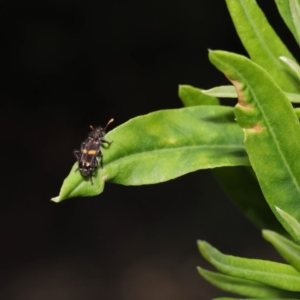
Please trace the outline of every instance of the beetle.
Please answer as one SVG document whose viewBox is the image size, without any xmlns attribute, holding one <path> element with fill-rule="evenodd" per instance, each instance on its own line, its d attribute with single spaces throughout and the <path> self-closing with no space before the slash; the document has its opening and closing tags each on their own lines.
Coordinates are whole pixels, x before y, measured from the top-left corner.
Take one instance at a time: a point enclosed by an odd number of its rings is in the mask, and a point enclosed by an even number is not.
<svg viewBox="0 0 300 300">
<path fill-rule="evenodd" d="M 106 144 L 110 146 L 112 142 L 110 142 L 104 139 L 106 132 L 106 127 L 115 120 L 113 118 L 108 121 L 107 125 L 103 128 L 100 126 L 94 128 L 91 124 L 90 128 L 93 130 L 88 134 L 88 136 L 86 139 L 81 145 L 81 150 L 74 150 L 74 154 L 78 162 L 78 167 L 75 172 L 79 170 L 83 177 L 88 177 L 93 185 L 92 175 L 93 177 L 94 173 L 98 166 L 98 164 L 100 161 L 100 165 L 103 169 L 103 154 L 101 150 L 101 145 Z M 99 161 L 98 160 L 99 155 Z"/>
</svg>

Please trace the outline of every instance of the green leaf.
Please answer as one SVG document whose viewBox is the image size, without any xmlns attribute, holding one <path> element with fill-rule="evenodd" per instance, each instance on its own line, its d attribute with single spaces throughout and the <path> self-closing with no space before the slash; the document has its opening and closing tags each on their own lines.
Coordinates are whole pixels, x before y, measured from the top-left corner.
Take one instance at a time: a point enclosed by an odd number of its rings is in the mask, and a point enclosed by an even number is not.
<svg viewBox="0 0 300 300">
<path fill-rule="evenodd" d="M 266 240 L 272 244 L 284 259 L 299 272 L 300 270 L 300 246 L 291 241 L 275 232 L 267 230 L 263 230 L 263 236 Z"/>
<path fill-rule="evenodd" d="M 291 77 L 292 80 L 294 80 L 296 86 L 297 84 L 298 88 L 300 84 L 300 68 L 298 64 L 292 60 L 286 57 L 282 56 L 281 55 L 280 59 L 286 71 Z M 293 95 L 297 95 L 299 98 L 299 94 L 291 94 Z M 299 103 L 299 99 L 297 102 Z M 292 100 L 291 102 L 293 102 Z"/>
<path fill-rule="evenodd" d="M 106 139 L 113 142 L 109 148 L 103 150 L 103 169 L 99 168 L 93 185 L 86 179 L 82 178 L 79 172 L 75 172 L 77 162 L 64 182 L 58 198 L 52 200 L 58 202 L 68 198 L 82 196 L 91 196 L 99 194 L 103 189 L 105 181 L 126 185 L 135 185 L 152 184 L 166 181 L 200 169 L 213 168 L 223 166 L 250 165 L 243 144 L 243 134 L 241 129 L 234 120 L 233 108 L 221 106 L 196 106 L 192 107 L 159 111 L 132 119 L 111 131 L 106 135 Z"/>
<path fill-rule="evenodd" d="M 281 16 L 292 33 L 294 37 L 298 44 L 299 46 L 300 44 L 300 1 L 298 0 L 275 0 L 275 2 L 279 11 L 281 15 Z"/>
<path fill-rule="evenodd" d="M 237 94 L 235 89 L 233 85 L 230 85 L 226 86 L 222 86 L 216 87 L 206 90 L 202 90 L 202 93 L 213 97 L 224 98 L 237 98 Z"/>
<path fill-rule="evenodd" d="M 55 197 L 50 200 L 57 203 L 69 198 L 77 197 L 82 196 L 91 196 L 99 194 L 104 190 L 105 175 L 104 170 L 98 169 L 95 174 L 97 179 L 93 178 L 93 185 L 89 180 L 85 179 L 81 176 L 80 172 L 75 170 L 78 168 L 78 164 L 75 163 L 66 179 L 64 181 L 60 191 L 59 196 Z"/>
<path fill-rule="evenodd" d="M 300 118 L 300 108 L 295 108 L 294 110 L 298 118 L 299 120 Z"/>
<path fill-rule="evenodd" d="M 267 204 L 263 196 L 260 188 L 255 176 L 252 175 L 246 167 L 238 167 L 216 168 L 212 170 L 213 174 L 223 189 L 226 194 L 243 212 L 246 216 L 260 228 L 267 228 L 282 232 L 283 232 L 283 228 L 277 220 Z M 237 99 L 237 94 L 234 86 L 223 86 L 204 91 L 190 86 L 181 85 L 179 89 L 179 95 L 181 95 L 183 102 L 186 106 L 193 105 L 200 105 L 206 102 L 205 101 L 201 102 L 204 93 L 213 96 L 220 97 L 233 96 Z M 194 99 L 196 101 L 190 101 L 190 99 Z M 211 100 L 216 98 L 207 98 Z"/>
<path fill-rule="evenodd" d="M 278 212 L 279 216 L 285 221 L 286 225 L 287 226 L 289 227 L 289 231 L 294 233 L 294 237 L 298 237 L 295 239 L 299 244 L 300 240 L 300 225 L 298 221 L 293 217 L 284 211 L 277 207 L 275 207 L 277 212 Z"/>
<path fill-rule="evenodd" d="M 278 213 L 275 206 L 279 207 L 299 221 L 300 219 L 300 210 L 298 209 L 300 198 L 300 151 L 295 151 L 295 149 L 300 149 L 300 129 L 299 122 L 296 115 L 293 110 L 292 106 L 283 92 L 266 72 L 259 66 L 243 56 L 221 51 L 216 51 L 209 54 L 210 59 L 215 66 L 224 73 L 235 86 L 239 97 L 239 101 L 235 108 L 235 113 L 237 121 L 243 129 L 245 138 L 245 146 L 250 159 L 251 164 L 255 172 L 265 197 L 272 210 L 287 231 L 297 240 L 298 238 Z"/>
<path fill-rule="evenodd" d="M 221 186 L 226 195 L 230 198 L 245 215 L 252 222 L 260 228 L 266 228 L 285 233 L 285 231 L 272 212 L 266 201 L 256 178 L 251 168 L 242 166 L 236 167 L 226 167 L 213 169 L 212 172 Z"/>
<path fill-rule="evenodd" d="M 300 274 L 292 267 L 286 264 L 262 260 L 242 258 L 223 254 L 206 242 L 204 241 L 198 241 L 198 246 L 202 256 L 210 262 L 218 270 L 226 275 L 248 280 L 252 280 L 258 282 L 272 286 L 276 288 L 294 292 L 300 292 Z"/>
<path fill-rule="evenodd" d="M 300 103 L 300 94 L 290 93 L 285 93 L 286 96 L 290 102 L 295 103 Z"/>
<path fill-rule="evenodd" d="M 238 34 L 251 59 L 264 68 L 284 91 L 291 92 L 297 92 L 298 90 L 290 80 L 289 76 L 283 71 L 283 67 L 279 59 L 280 56 L 284 56 L 291 59 L 295 60 L 284 44 L 270 25 L 262 11 L 254 0 L 226 0 L 228 8 Z"/>
<path fill-rule="evenodd" d="M 209 96 L 221 98 L 237 98 L 238 96 L 235 87 L 232 85 L 227 85 L 229 86 L 225 86 L 215 87 L 208 90 L 201 90 L 202 93 Z M 300 94 L 294 93 L 285 93 L 290 102 L 295 103 L 300 103 Z M 300 77 L 299 78 L 299 83 L 300 81 Z M 300 76 L 300 72 L 299 75 Z"/>
<path fill-rule="evenodd" d="M 180 85 L 179 88 L 179 96 L 185 107 L 201 105 L 217 105 L 219 104 L 219 100 L 217 98 L 204 94 L 201 89 L 197 88 L 187 85 Z"/>
<path fill-rule="evenodd" d="M 300 293 L 290 292 L 285 291 L 272 287 L 268 285 L 253 281 L 249 280 L 242 279 L 218 273 L 209 271 L 198 267 L 198 272 L 208 281 L 212 284 L 221 289 L 225 291 L 248 297 L 271 298 L 271 299 L 289 297 L 293 297 L 300 296 Z"/>
</svg>

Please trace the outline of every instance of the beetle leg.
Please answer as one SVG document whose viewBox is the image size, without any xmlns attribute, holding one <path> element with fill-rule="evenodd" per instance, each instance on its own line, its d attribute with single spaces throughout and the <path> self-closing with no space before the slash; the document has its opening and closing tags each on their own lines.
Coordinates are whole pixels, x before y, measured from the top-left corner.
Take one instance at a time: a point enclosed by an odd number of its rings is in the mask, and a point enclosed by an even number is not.
<svg viewBox="0 0 300 300">
<path fill-rule="evenodd" d="M 103 169 L 103 155 L 102 151 L 99 151 L 100 158 L 99 159 L 101 168 Z"/>
<path fill-rule="evenodd" d="M 89 177 L 91 183 L 93 186 L 93 178 L 92 180 L 93 175 L 91 174 Z"/>
<path fill-rule="evenodd" d="M 81 147 L 81 151 L 85 148 L 86 142 L 84 142 L 86 141 L 82 142 Z"/>
<path fill-rule="evenodd" d="M 77 160 L 78 161 L 80 161 L 82 153 L 80 150 L 74 150 L 73 153 Z"/>
<path fill-rule="evenodd" d="M 96 156 L 95 155 L 94 168 L 93 172 L 97 169 L 98 165 L 98 161 Z M 101 151 L 101 153 L 102 153 L 102 152 Z"/>
<path fill-rule="evenodd" d="M 74 150 L 73 153 L 76 158 L 78 162 L 78 165 L 81 159 L 82 153 L 80 150 Z M 80 166 L 79 168 L 79 164 L 77 168 L 75 171 L 75 172 L 79 170 Z"/>
<path fill-rule="evenodd" d="M 113 141 L 110 142 L 106 140 L 102 139 L 101 140 L 102 143 L 108 143 L 106 144 L 111 145 Z"/>
</svg>

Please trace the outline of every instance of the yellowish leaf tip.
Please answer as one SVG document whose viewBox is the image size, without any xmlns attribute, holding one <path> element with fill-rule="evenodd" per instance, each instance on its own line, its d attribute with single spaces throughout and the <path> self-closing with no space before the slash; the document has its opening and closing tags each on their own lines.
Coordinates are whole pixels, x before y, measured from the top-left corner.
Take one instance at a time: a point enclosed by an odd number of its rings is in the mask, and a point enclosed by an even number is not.
<svg viewBox="0 0 300 300">
<path fill-rule="evenodd" d="M 56 203 L 59 203 L 60 201 L 60 200 L 59 196 L 55 197 L 54 197 L 49 200 L 52 201 Z"/>
</svg>

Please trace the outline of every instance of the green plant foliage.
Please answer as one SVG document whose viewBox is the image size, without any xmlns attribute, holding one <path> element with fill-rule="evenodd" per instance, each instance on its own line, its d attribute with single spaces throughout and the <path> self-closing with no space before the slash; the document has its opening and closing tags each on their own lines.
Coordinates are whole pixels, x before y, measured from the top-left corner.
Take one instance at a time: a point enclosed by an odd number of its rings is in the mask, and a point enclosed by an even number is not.
<svg viewBox="0 0 300 300">
<path fill-rule="evenodd" d="M 291 241 L 277 233 L 269 230 L 263 230 L 263 237 L 273 245 L 285 260 L 299 272 L 300 272 L 300 246 Z"/>
<path fill-rule="evenodd" d="M 284 68 L 289 75 L 290 75 L 292 79 L 299 88 L 300 84 L 300 67 L 297 63 L 290 59 L 284 56 L 281 56 L 280 59 L 283 64 Z M 296 95 L 299 97 L 299 94 L 293 94 Z"/>
<path fill-rule="evenodd" d="M 278 207 L 276 207 L 276 210 L 280 216 L 285 222 L 286 224 L 290 229 L 289 231 L 291 231 L 294 233 L 293 236 L 294 237 L 296 241 L 300 243 L 300 225 L 298 221 L 293 217 L 286 212 L 282 210 Z"/>
<path fill-rule="evenodd" d="M 245 167 L 224 167 L 222 168 L 218 168 L 212 169 L 214 175 L 226 194 L 242 211 L 249 219 L 260 228 L 267 228 L 283 232 L 283 227 L 279 224 L 266 202 L 253 172 Z M 206 91 L 186 85 L 179 87 L 179 96 L 185 106 L 208 105 L 210 104 L 210 99 L 212 99 L 213 103 L 215 98 L 206 98 L 205 94 L 210 94 L 210 96 L 222 97 L 231 96 L 237 98 L 237 94 L 234 86 L 225 86 L 219 87 Z"/>
<path fill-rule="evenodd" d="M 214 272 L 209 271 L 198 267 L 198 272 L 208 281 L 212 284 L 221 289 L 228 292 L 234 293 L 239 295 L 251 297 L 266 298 L 274 299 L 277 298 L 282 298 L 295 297 L 296 293 L 284 291 L 265 284 L 260 283 L 255 281 L 243 279 Z M 298 296 L 300 296 L 300 293 L 297 292 Z"/>
<path fill-rule="evenodd" d="M 300 151 L 300 145 L 299 108 L 293 109 L 291 103 L 299 103 L 300 67 L 268 23 L 264 15 L 254 0 L 226 0 L 232 18 L 238 33 L 245 47 L 253 61 L 240 55 L 222 51 L 210 51 L 209 56 L 211 61 L 231 82 L 235 88 L 235 94 L 231 87 L 220 87 L 201 92 L 210 96 L 233 98 L 238 96 L 238 103 L 235 108 L 235 114 L 237 122 L 243 129 L 246 150 L 260 187 L 255 186 L 256 180 L 246 176 L 245 167 L 233 168 L 232 179 L 243 178 L 240 182 L 231 183 L 228 170 L 223 171 L 213 170 L 223 188 L 250 219 L 260 226 L 270 228 L 277 223 L 271 220 L 263 224 L 268 214 L 268 209 L 264 214 L 263 200 L 266 199 L 275 216 L 293 238 L 294 242 L 276 232 L 268 230 L 263 230 L 263 237 L 273 245 L 288 264 L 282 264 L 274 262 L 236 257 L 223 254 L 205 242 L 198 242 L 200 253 L 222 273 L 217 273 L 199 269 L 199 273 L 208 281 L 226 291 L 257 299 L 299 299 L 300 284 L 299 279 L 300 273 L 300 212 L 299 208 L 300 194 Z M 281 15 L 299 44 L 300 20 L 300 1 L 294 0 L 275 0 Z M 259 288 L 258 284 L 275 288 L 274 294 L 266 295 L 254 294 L 259 291 L 268 293 L 269 289 Z M 252 205 L 250 199 L 245 196 L 251 188 L 252 184 L 256 192 L 250 191 L 249 194 L 255 198 Z M 279 294 L 289 290 L 289 295 Z M 243 175 L 237 177 L 238 169 Z M 255 210 L 253 215 L 247 211 Z M 235 299 L 226 297 L 221 299 Z"/>
<path fill-rule="evenodd" d="M 275 0 L 275 2 L 280 13 L 283 19 L 293 35 L 299 46 L 300 44 L 300 1 L 298 0 Z"/>
<path fill-rule="evenodd" d="M 214 175 L 226 194 L 243 212 L 250 220 L 260 228 L 269 228 L 285 234 L 282 227 L 278 222 L 266 202 L 255 176 L 251 170 L 244 167 L 237 167 L 231 168 L 217 168 L 212 170 Z M 180 86 L 179 91 L 184 87 L 185 89 L 184 94 L 179 92 L 179 95 L 183 95 L 188 99 L 198 98 L 197 93 L 200 99 L 204 94 L 219 97 L 233 97 L 237 98 L 237 93 L 234 86 L 223 86 L 214 88 L 206 91 L 190 87 L 191 86 Z M 186 101 L 182 98 L 184 105 L 205 105 L 207 101 Z"/>
<path fill-rule="evenodd" d="M 179 86 L 179 97 L 186 108 L 159 111 L 134 118 L 112 130 L 106 136 L 106 140 L 114 142 L 108 147 L 103 148 L 103 169 L 99 167 L 94 175 L 93 184 L 76 170 L 78 166 L 77 161 L 62 186 L 59 195 L 51 200 L 58 202 L 72 197 L 97 195 L 103 191 L 106 182 L 127 185 L 139 185 L 160 183 L 202 169 L 213 169 L 213 173 L 225 192 L 252 222 L 260 227 L 269 229 L 263 231 L 263 236 L 277 251 L 286 260 L 286 264 L 271 261 L 236 257 L 223 254 L 203 240 L 197 243 L 203 257 L 216 268 L 218 273 L 198 268 L 200 275 L 222 290 L 253 299 L 300 299 L 300 150 L 300 128 L 299 123 L 300 109 L 292 107 L 292 103 L 300 103 L 300 67 L 287 48 L 270 25 L 255 0 L 225 0 L 238 34 L 251 59 L 241 55 L 223 51 L 210 51 L 209 58 L 213 65 L 227 77 L 232 84 L 205 90 L 186 85 Z M 300 38 L 300 0 L 274 0 L 283 19 L 299 44 Z M 235 108 L 222 106 L 218 98 L 237 98 L 238 102 Z M 287 239 L 287 233 L 295 240 Z M 221 299 L 235 299 L 226 297 Z"/>
<path fill-rule="evenodd" d="M 300 292 L 300 275 L 294 268 L 289 265 L 280 263 L 262 260 L 242 258 L 223 254 L 206 242 L 204 241 L 199 241 L 198 244 L 199 249 L 203 257 L 207 260 L 219 271 L 224 274 L 242 279 L 249 280 L 275 287 L 283 290 L 295 292 Z"/>
<path fill-rule="evenodd" d="M 297 239 L 293 232 L 277 212 L 275 206 L 279 207 L 296 218 L 300 220 L 300 210 L 297 209 L 300 198 L 300 152 L 295 152 L 295 148 L 300 148 L 300 129 L 299 122 L 288 99 L 282 91 L 267 73 L 259 66 L 247 58 L 236 54 L 220 51 L 210 52 L 209 56 L 212 63 L 221 71 L 226 75 L 235 86 L 239 95 L 239 101 L 235 109 L 235 113 L 237 121 L 244 130 L 245 142 L 245 146 L 250 159 L 251 164 L 255 172 L 265 197 L 274 213 L 281 221 L 283 225 L 289 233 Z"/>
<path fill-rule="evenodd" d="M 238 96 L 236 92 L 236 90 L 233 85 L 227 85 L 225 86 L 221 86 L 212 88 L 208 90 L 202 90 L 202 93 L 213 97 L 226 98 L 235 98 L 235 100 Z"/>
<path fill-rule="evenodd" d="M 264 198 L 257 180 L 251 169 L 242 166 L 240 167 L 225 167 L 212 169 L 214 175 L 226 194 L 242 211 L 249 219 L 260 228 L 267 228 L 282 232 L 283 232 L 283 228 L 272 213 Z M 215 88 L 208 91 L 204 91 L 190 86 L 179 86 L 179 95 L 185 106 L 198 105 L 205 105 L 209 104 L 209 98 L 203 97 L 203 94 L 209 93 L 214 94 L 219 97 L 222 95 L 233 95 L 237 99 L 237 94 L 234 86 L 224 86 Z"/>
<path fill-rule="evenodd" d="M 295 108 L 295 110 L 294 110 L 299 120 L 300 118 L 300 108 Z"/>
<path fill-rule="evenodd" d="M 201 105 L 219 105 L 219 100 L 214 96 L 206 95 L 201 89 L 197 88 L 187 85 L 180 85 L 179 88 L 179 96 L 185 107 Z"/>
<path fill-rule="evenodd" d="M 186 108 L 159 111 L 135 118 L 109 132 L 106 136 L 107 141 L 114 141 L 109 148 L 103 150 L 104 157 L 103 161 L 104 169 L 98 168 L 94 181 L 94 185 L 91 185 L 90 181 L 82 177 L 79 172 L 75 172 L 77 162 L 73 167 L 69 175 L 64 182 L 58 197 L 51 199 L 55 202 L 59 202 L 67 198 L 82 196 L 93 196 L 102 192 L 105 181 L 126 185 L 135 185 L 152 184 L 166 181 L 196 170 L 226 166 L 250 165 L 243 144 L 243 134 L 241 129 L 234 120 L 234 116 L 232 107 L 214 106 L 195 106 Z"/>
<path fill-rule="evenodd" d="M 202 94 L 213 97 L 224 98 L 233 98 L 237 99 L 238 96 L 235 87 L 232 85 L 227 85 L 225 86 L 215 87 L 208 90 L 200 90 L 201 94 Z M 295 103 L 300 103 L 300 95 L 295 93 L 285 93 L 286 97 L 288 98 L 290 102 Z M 295 73 L 299 71 L 299 84 L 300 82 L 300 67 L 294 63 L 292 66 L 299 69 L 295 70 Z M 195 102 L 193 105 L 200 105 Z M 191 106 L 191 105 L 187 105 L 184 102 L 185 106 Z M 298 76 L 298 72 L 297 74 L 294 76 Z M 200 104 L 203 105 L 203 103 Z"/>
<path fill-rule="evenodd" d="M 300 96 L 299 94 L 291 93 L 285 93 L 287 98 L 288 98 L 291 103 L 300 103 Z"/>
<path fill-rule="evenodd" d="M 284 56 L 293 60 L 296 61 L 271 26 L 263 13 L 257 4 L 255 0 L 226 0 L 229 11 L 240 39 L 246 49 L 252 60 L 264 68 L 273 78 L 276 82 L 284 91 L 291 92 L 297 92 L 298 88 L 291 82 L 289 76 L 284 71 L 281 63 L 279 59 L 280 56 Z"/>
</svg>

